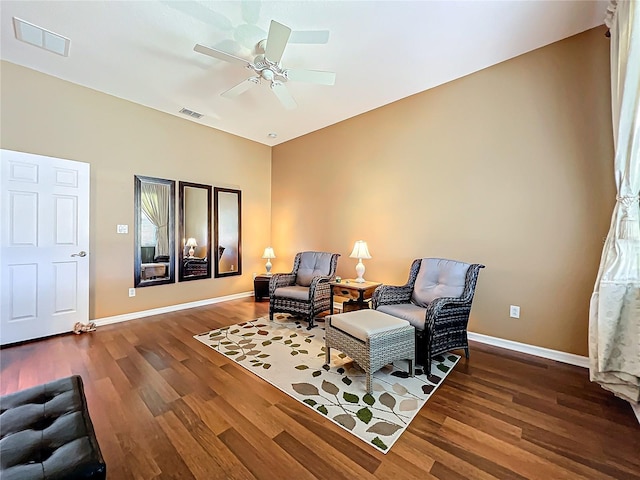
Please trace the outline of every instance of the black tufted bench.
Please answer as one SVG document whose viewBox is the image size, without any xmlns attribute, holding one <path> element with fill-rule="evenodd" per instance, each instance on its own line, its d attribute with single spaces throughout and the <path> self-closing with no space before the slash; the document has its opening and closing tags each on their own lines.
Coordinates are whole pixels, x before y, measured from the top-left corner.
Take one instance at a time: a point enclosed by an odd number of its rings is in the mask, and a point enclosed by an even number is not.
<svg viewBox="0 0 640 480">
<path fill-rule="evenodd" d="M 88 411 L 81 377 L 76 375 L 10 394 L 0 397 L 0 480 L 61 479 L 106 479 L 106 466 L 103 460 Z"/>
</svg>

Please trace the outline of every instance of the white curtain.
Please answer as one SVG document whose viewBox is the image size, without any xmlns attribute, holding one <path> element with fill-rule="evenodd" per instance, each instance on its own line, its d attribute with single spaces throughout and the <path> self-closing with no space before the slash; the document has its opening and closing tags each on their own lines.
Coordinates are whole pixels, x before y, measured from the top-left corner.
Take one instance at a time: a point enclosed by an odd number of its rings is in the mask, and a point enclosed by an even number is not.
<svg viewBox="0 0 640 480">
<path fill-rule="evenodd" d="M 610 1 L 606 22 L 611 34 L 611 76 L 612 114 L 615 154 L 614 166 L 617 195 L 610 228 L 603 250 L 600 267 L 590 305 L 589 336 L 590 379 L 621 398 L 627 400 L 637 409 L 640 399 L 640 157 L 640 4 L 637 0 Z"/>
<path fill-rule="evenodd" d="M 156 236 L 157 242 L 156 247 L 155 256 L 164 256 L 169 255 L 169 243 L 168 230 L 169 212 L 170 188 L 168 185 L 143 182 L 141 184 L 141 199 L 142 209 L 149 219 L 156 226 Z"/>
</svg>

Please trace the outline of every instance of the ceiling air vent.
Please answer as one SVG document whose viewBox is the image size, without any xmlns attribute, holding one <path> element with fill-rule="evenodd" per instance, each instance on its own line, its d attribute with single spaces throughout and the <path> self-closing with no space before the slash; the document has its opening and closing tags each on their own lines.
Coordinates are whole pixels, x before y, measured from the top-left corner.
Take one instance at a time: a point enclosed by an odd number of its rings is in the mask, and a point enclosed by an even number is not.
<svg viewBox="0 0 640 480">
<path fill-rule="evenodd" d="M 44 49 L 62 56 L 69 57 L 70 39 L 67 38 L 38 26 L 25 21 L 13 16 L 13 21 L 16 39 Z"/>
<path fill-rule="evenodd" d="M 184 108 L 183 108 L 178 112 L 187 115 L 191 117 L 199 119 L 203 117 L 204 115 L 194 111 Z"/>
</svg>

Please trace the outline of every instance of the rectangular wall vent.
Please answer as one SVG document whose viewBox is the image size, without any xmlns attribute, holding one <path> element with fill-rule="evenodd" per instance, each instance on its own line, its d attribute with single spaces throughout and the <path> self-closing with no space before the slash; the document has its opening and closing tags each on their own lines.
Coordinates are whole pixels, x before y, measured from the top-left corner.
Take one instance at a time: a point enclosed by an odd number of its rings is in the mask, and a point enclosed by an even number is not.
<svg viewBox="0 0 640 480">
<path fill-rule="evenodd" d="M 182 108 L 179 113 L 180 113 L 199 119 L 203 117 L 204 115 L 194 111 L 184 108 Z"/>
<path fill-rule="evenodd" d="M 67 38 L 15 17 L 13 17 L 15 36 L 19 40 L 65 57 L 69 57 L 70 39 Z"/>
</svg>

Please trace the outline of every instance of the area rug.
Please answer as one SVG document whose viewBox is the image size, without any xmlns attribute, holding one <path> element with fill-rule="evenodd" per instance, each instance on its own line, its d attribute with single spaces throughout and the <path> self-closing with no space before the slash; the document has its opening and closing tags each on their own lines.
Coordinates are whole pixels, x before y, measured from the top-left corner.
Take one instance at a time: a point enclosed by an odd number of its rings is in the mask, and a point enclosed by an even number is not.
<svg viewBox="0 0 640 480">
<path fill-rule="evenodd" d="M 372 395 L 365 392 L 366 374 L 348 357 L 335 349 L 331 349 L 331 364 L 325 366 L 324 325 L 320 325 L 310 331 L 306 330 L 306 323 L 286 315 L 277 315 L 273 323 L 266 317 L 210 331 L 193 337 L 224 355 L 343 428 L 383 453 L 387 452 L 459 360 L 460 356 L 449 354 L 436 356 L 432 363 L 432 372 L 429 376 L 418 366 L 413 377 L 408 376 L 406 362 L 396 362 L 383 368 L 375 373 L 372 380 Z"/>
</svg>

